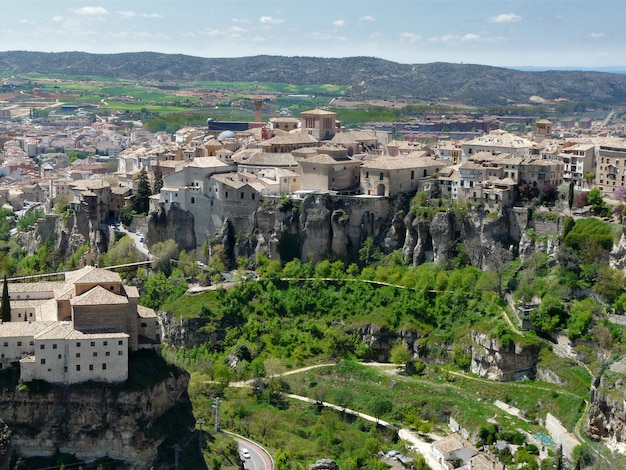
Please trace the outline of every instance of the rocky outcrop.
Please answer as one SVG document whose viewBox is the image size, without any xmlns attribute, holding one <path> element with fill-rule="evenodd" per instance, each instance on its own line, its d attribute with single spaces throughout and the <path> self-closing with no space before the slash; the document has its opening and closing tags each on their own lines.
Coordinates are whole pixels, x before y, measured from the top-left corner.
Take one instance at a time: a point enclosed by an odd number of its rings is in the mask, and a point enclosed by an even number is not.
<svg viewBox="0 0 626 470">
<path fill-rule="evenodd" d="M 626 384 L 621 374 L 606 374 L 599 377 L 594 378 L 591 387 L 589 408 L 585 430 L 586 435 L 595 440 L 604 440 L 608 443 L 622 445 L 626 444 Z"/>
<path fill-rule="evenodd" d="M 109 226 L 102 224 L 95 224 L 86 218 L 84 213 L 78 212 L 71 212 L 67 215 L 53 214 L 48 214 L 34 225 L 25 231 L 17 234 L 17 241 L 29 255 L 35 254 L 40 247 L 48 241 L 52 242 L 57 258 L 60 262 L 65 262 L 84 244 L 89 243 L 91 252 L 97 255 L 106 252 L 114 241 L 113 231 Z"/>
<path fill-rule="evenodd" d="M 12 454 L 12 450 L 11 433 L 9 428 L 4 421 L 0 420 L 0 470 L 9 470 L 10 459 Z"/>
<path fill-rule="evenodd" d="M 505 346 L 497 339 L 491 338 L 486 334 L 472 331 L 472 348 L 471 371 L 481 377 L 497 381 L 506 381 L 530 379 L 535 378 L 540 345 L 522 346 L 515 343 Z"/>
<path fill-rule="evenodd" d="M 171 413 L 180 413 L 184 409 L 188 415 L 186 420 L 193 429 L 194 421 L 187 391 L 189 376 L 180 370 L 179 373 L 140 390 L 133 390 L 120 385 L 86 384 L 74 387 L 48 386 L 33 390 L 17 387 L 12 391 L 5 390 L 0 398 L 0 415 L 12 431 L 11 442 L 13 450 L 17 455 L 24 457 L 39 456 L 48 457 L 60 452 L 73 455 L 80 460 L 89 461 L 106 457 L 125 462 L 123 469 L 138 470 L 160 468 L 157 464 L 158 447 L 169 433 L 186 433 L 187 429 L 173 429 L 169 426 L 154 428 L 158 421 Z M 185 422 L 182 417 L 178 415 L 176 422 Z"/>
<path fill-rule="evenodd" d="M 316 463 L 309 466 L 309 470 L 339 470 L 340 468 L 338 464 L 334 461 L 329 459 L 321 459 L 316 462 Z"/>
<path fill-rule="evenodd" d="M 300 220 L 301 231 L 300 234 L 300 248 L 301 258 L 305 260 L 309 260 L 315 263 L 321 260 L 331 252 L 332 242 L 331 210 L 324 204 L 317 204 L 314 198 L 308 198 L 304 200 L 304 205 Z"/>
<path fill-rule="evenodd" d="M 173 203 L 167 212 L 162 208 L 149 216 L 147 222 L 148 230 L 146 234 L 146 245 L 151 246 L 158 242 L 162 242 L 169 239 L 175 240 L 181 249 L 189 252 L 196 249 L 196 238 L 194 228 L 194 218 L 193 213 L 181 210 L 177 203 Z"/>
<path fill-rule="evenodd" d="M 615 269 L 626 270 L 626 218 L 624 218 L 622 224 L 622 232 L 618 244 L 614 245 L 610 253 L 609 258 L 609 262 L 611 266 Z"/>
<path fill-rule="evenodd" d="M 211 325 L 213 322 L 208 318 L 199 318 L 183 319 L 182 317 L 170 312 L 158 311 L 157 318 L 162 334 L 162 344 L 169 347 L 178 348 L 192 348 L 207 343 L 214 343 L 220 340 L 220 336 Z"/>
</svg>

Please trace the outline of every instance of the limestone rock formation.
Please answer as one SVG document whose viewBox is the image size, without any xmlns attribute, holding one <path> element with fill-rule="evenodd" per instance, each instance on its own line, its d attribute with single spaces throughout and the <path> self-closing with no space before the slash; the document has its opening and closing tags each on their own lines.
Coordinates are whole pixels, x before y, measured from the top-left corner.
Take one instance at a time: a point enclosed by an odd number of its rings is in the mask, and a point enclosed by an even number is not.
<svg viewBox="0 0 626 470">
<path fill-rule="evenodd" d="M 340 468 L 338 464 L 334 461 L 329 459 L 321 459 L 316 462 L 316 463 L 309 466 L 309 470 L 339 470 Z"/>
<path fill-rule="evenodd" d="M 591 388 L 589 412 L 585 426 L 585 434 L 595 440 L 603 440 L 615 444 L 626 444 L 626 385 L 621 375 L 614 374 L 594 378 Z"/>
<path fill-rule="evenodd" d="M 204 328 L 212 322 L 210 318 L 197 318 L 185 319 L 178 317 L 175 313 L 160 311 L 157 314 L 157 319 L 163 334 L 162 339 L 162 344 L 169 347 L 178 348 L 192 348 L 207 343 L 213 343 L 223 339 L 218 332 L 211 328 Z M 207 330 L 211 331 L 209 334 Z"/>
<path fill-rule="evenodd" d="M 510 346 L 503 346 L 500 341 L 483 333 L 472 331 L 472 349 L 471 372 L 481 377 L 497 381 L 505 381 L 531 379 L 535 378 L 540 345 L 524 346 L 514 344 Z"/>
<path fill-rule="evenodd" d="M 176 241 L 181 249 L 188 252 L 196 249 L 196 240 L 194 228 L 194 218 L 192 212 L 182 211 L 177 204 L 173 203 L 168 211 L 161 209 L 155 213 L 148 216 L 148 230 L 146 234 L 146 245 L 151 246 L 158 242 L 164 242 L 165 240 L 172 239 Z"/>
<path fill-rule="evenodd" d="M 9 470 L 10 459 L 12 454 L 12 449 L 11 432 L 9 428 L 4 421 L 0 420 L 0 470 Z"/>
<path fill-rule="evenodd" d="M 187 391 L 189 376 L 182 371 L 143 389 L 130 389 L 123 386 L 106 386 L 96 384 L 73 387 L 50 386 L 39 390 L 26 390 L 17 386 L 12 392 L 5 390 L 0 399 L 0 416 L 12 430 L 11 442 L 14 453 L 23 457 L 41 456 L 48 457 L 60 452 L 75 455 L 79 460 L 88 461 L 107 457 L 125 462 L 124 468 L 131 470 L 146 470 L 152 467 L 158 468 L 157 459 L 158 447 L 167 436 L 150 428 L 169 413 L 179 414 L 186 409 L 188 425 L 193 428 L 194 421 Z M 178 430 L 159 428 L 167 433 L 185 432 L 187 428 Z M 178 415 L 177 422 L 186 421 Z"/>
</svg>

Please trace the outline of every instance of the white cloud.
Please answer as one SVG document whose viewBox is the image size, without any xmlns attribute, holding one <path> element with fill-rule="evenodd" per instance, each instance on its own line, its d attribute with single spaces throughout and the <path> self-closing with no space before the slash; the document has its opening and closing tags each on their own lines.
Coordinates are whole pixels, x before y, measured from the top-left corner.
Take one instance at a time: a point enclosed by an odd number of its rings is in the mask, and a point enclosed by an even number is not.
<svg viewBox="0 0 626 470">
<path fill-rule="evenodd" d="M 270 16 L 263 16 L 258 20 L 263 24 L 268 24 L 275 25 L 280 24 L 284 22 L 284 20 L 279 18 L 274 18 Z"/>
<path fill-rule="evenodd" d="M 421 40 L 422 38 L 421 36 L 413 33 L 401 33 L 400 36 L 400 40 L 404 42 L 417 42 Z"/>
<path fill-rule="evenodd" d="M 345 21 L 343 20 L 336 20 L 332 22 L 332 25 L 335 27 L 340 27 L 338 28 L 345 26 Z"/>
<path fill-rule="evenodd" d="M 87 16 L 100 16 L 107 15 L 108 11 L 102 7 L 96 7 L 87 6 L 79 8 L 71 9 L 69 10 L 76 15 Z"/>
<path fill-rule="evenodd" d="M 156 19 L 160 19 L 165 18 L 165 16 L 158 13 L 147 13 L 140 16 L 143 18 Z"/>
<path fill-rule="evenodd" d="M 246 24 L 250 23 L 250 20 L 247 18 L 238 18 L 234 17 L 236 18 L 231 18 L 231 22 L 236 23 Z"/>
<path fill-rule="evenodd" d="M 465 41 L 469 41 L 480 40 L 481 38 L 481 36 L 477 34 L 471 33 L 467 33 L 461 38 Z"/>
<path fill-rule="evenodd" d="M 118 13 L 122 18 L 127 19 L 132 18 L 136 16 L 136 13 L 132 11 L 119 11 Z"/>
<path fill-rule="evenodd" d="M 54 22 L 59 22 L 63 21 L 63 17 L 60 15 L 54 15 L 51 20 Z"/>
<path fill-rule="evenodd" d="M 601 33 L 593 32 L 595 33 L 591 33 L 590 36 L 593 39 L 598 39 L 606 37 L 606 35 L 605 33 Z"/>
<path fill-rule="evenodd" d="M 490 17 L 487 22 L 494 23 L 512 23 L 519 22 L 523 19 L 521 17 L 513 13 L 506 13 Z"/>
<path fill-rule="evenodd" d="M 35 22 L 27 19 L 21 19 L 20 22 L 21 24 L 32 25 L 36 24 Z"/>
<path fill-rule="evenodd" d="M 359 22 L 364 23 L 374 22 L 375 20 L 375 18 L 371 16 L 364 16 L 359 18 Z"/>
<path fill-rule="evenodd" d="M 437 42 L 446 43 L 448 44 L 458 42 L 459 38 L 459 37 L 454 35 L 448 34 L 449 35 L 440 36 L 436 36 L 428 38 L 429 43 L 430 42 Z"/>
</svg>

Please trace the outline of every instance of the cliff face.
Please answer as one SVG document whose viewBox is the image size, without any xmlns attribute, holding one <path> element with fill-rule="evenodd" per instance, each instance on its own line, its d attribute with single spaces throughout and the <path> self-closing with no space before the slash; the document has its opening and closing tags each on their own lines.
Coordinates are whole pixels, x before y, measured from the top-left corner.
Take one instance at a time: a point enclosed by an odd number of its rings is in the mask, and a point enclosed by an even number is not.
<svg viewBox="0 0 626 470">
<path fill-rule="evenodd" d="M 164 208 L 149 216 L 147 221 L 148 229 L 146 236 L 146 243 L 149 247 L 158 242 L 162 242 L 169 239 L 175 240 L 182 249 L 189 252 L 195 250 L 196 246 L 196 240 L 194 228 L 194 216 L 189 212 L 181 210 L 177 204 L 173 204 L 167 213 Z"/>
<path fill-rule="evenodd" d="M 151 429 L 158 420 L 177 406 L 188 404 L 192 424 L 191 408 L 187 394 L 188 374 L 181 373 L 177 377 L 172 376 L 152 386 L 139 390 L 131 391 L 118 387 L 103 386 L 99 384 L 89 384 L 73 387 L 51 387 L 50 391 L 38 393 L 17 388 L 11 393 L 5 389 L 0 398 L 0 416 L 12 431 L 11 442 L 13 451 L 22 457 L 41 456 L 51 456 L 59 452 L 71 454 L 82 460 L 89 461 L 99 458 L 108 457 L 126 462 L 125 468 L 135 470 L 148 469 L 157 464 L 157 450 L 164 438 Z"/>
<path fill-rule="evenodd" d="M 591 438 L 595 440 L 604 440 L 611 444 L 615 444 L 623 446 L 626 444 L 626 386 L 623 379 L 610 378 L 604 375 L 595 378 L 591 386 L 590 401 L 588 416 L 585 425 L 585 433 Z"/>
<path fill-rule="evenodd" d="M 29 255 L 33 254 L 48 240 L 52 240 L 56 253 L 65 257 L 64 261 L 86 243 L 90 244 L 91 251 L 95 253 L 105 253 L 114 237 L 111 229 L 107 226 L 94 224 L 84 217 L 83 213 L 72 213 L 66 217 L 61 215 L 51 214 L 39 220 L 36 224 L 25 231 L 17 234 L 18 243 L 24 248 Z"/>
<path fill-rule="evenodd" d="M 504 346 L 496 339 L 490 338 L 485 334 L 477 332 L 472 332 L 472 350 L 471 371 L 481 377 L 497 381 L 523 380 L 528 378 L 533 379 L 537 372 L 536 367 L 538 360 L 539 346 L 527 346 L 523 347 L 515 344 L 511 346 Z"/>
</svg>

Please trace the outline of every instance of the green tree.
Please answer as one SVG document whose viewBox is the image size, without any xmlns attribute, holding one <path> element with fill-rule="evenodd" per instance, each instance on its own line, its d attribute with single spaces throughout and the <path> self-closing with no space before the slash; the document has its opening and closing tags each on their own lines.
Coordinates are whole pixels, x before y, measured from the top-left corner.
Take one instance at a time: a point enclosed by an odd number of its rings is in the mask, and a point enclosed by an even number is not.
<svg viewBox="0 0 626 470">
<path fill-rule="evenodd" d="M 125 235 L 116 242 L 101 258 L 101 265 L 106 266 L 110 266 L 133 263 L 138 262 L 143 260 L 143 255 L 137 249 L 133 240 L 129 236 Z"/>
<path fill-rule="evenodd" d="M 137 190 L 133 197 L 133 210 L 138 214 L 147 214 L 149 207 L 149 197 L 151 194 L 150 186 L 148 176 L 145 168 L 142 168 L 139 175 L 137 186 Z"/>
<path fill-rule="evenodd" d="M 163 242 L 157 242 L 152 247 L 152 253 L 155 260 L 153 264 L 154 269 L 163 272 L 167 278 L 172 274 L 173 269 L 172 264 L 172 260 L 177 260 L 179 256 L 179 249 L 176 241 L 172 239 L 169 239 Z"/>
<path fill-rule="evenodd" d="M 0 309 L 2 322 L 11 322 L 11 310 L 9 296 L 7 276 L 5 274 L 4 279 L 2 296 L 0 304 Z"/>
<path fill-rule="evenodd" d="M 187 283 L 179 276 L 173 275 L 168 279 L 163 272 L 159 272 L 147 278 L 144 286 L 146 290 L 140 299 L 140 304 L 147 307 L 157 310 L 167 301 L 172 301 L 182 296 L 187 291 Z"/>
<path fill-rule="evenodd" d="M 157 164 L 154 171 L 154 178 L 153 185 L 152 194 L 159 194 L 164 184 L 162 171 L 159 164 Z"/>
<path fill-rule="evenodd" d="M 368 236 L 363 242 L 362 246 L 359 250 L 359 259 L 363 266 L 367 266 L 381 260 L 382 256 L 379 247 L 375 245 L 373 238 Z"/>
<path fill-rule="evenodd" d="M 604 215 L 606 209 L 606 205 L 604 200 L 602 194 L 598 188 L 593 188 L 588 195 L 588 202 L 591 206 L 592 210 L 595 215 Z"/>
<path fill-rule="evenodd" d="M 127 227 L 132 223 L 133 216 L 136 214 L 130 205 L 126 205 L 121 208 L 119 216 L 120 222 Z"/>
<path fill-rule="evenodd" d="M 574 201 L 574 181 L 571 181 L 569 184 L 568 195 L 568 206 L 570 210 L 572 209 Z"/>
</svg>

